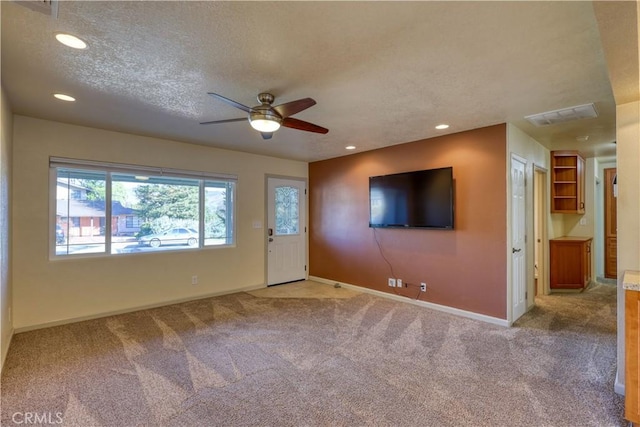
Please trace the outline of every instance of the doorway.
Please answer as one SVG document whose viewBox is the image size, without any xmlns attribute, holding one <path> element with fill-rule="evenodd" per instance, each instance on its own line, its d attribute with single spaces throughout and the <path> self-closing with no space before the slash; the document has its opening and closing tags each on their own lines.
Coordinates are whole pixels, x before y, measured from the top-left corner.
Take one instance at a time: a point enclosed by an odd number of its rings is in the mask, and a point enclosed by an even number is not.
<svg viewBox="0 0 640 427">
<path fill-rule="evenodd" d="M 548 258 L 547 246 L 548 248 L 547 225 L 547 170 L 534 165 L 533 205 L 534 212 L 534 296 L 541 295 L 546 295 L 550 293 L 549 287 L 547 262 Z"/>
<path fill-rule="evenodd" d="M 617 168 L 606 168 L 604 171 L 605 184 L 604 189 L 604 220 L 605 225 L 604 236 L 604 272 L 605 278 L 612 279 L 617 279 L 617 196 L 616 192 L 617 178 Z"/>
<path fill-rule="evenodd" d="M 306 261 L 307 257 L 306 242 L 306 181 L 288 178 L 267 177 L 267 285 L 269 286 L 297 281 L 306 279 Z"/>
</svg>

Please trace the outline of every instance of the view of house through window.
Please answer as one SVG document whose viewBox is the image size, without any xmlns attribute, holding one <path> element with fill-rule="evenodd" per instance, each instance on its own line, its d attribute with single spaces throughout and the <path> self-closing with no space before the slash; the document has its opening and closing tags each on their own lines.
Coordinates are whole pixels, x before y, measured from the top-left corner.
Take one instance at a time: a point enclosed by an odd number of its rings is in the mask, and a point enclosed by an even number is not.
<svg viewBox="0 0 640 427">
<path fill-rule="evenodd" d="M 105 200 L 106 194 L 105 190 L 106 176 L 105 172 L 60 169 L 57 174 L 56 187 L 56 254 L 68 254 L 80 250 L 86 253 L 98 253 L 105 252 L 106 244 L 104 231 L 101 227 L 101 219 L 105 219 Z"/>
<path fill-rule="evenodd" d="M 235 181 L 199 179 L 169 176 L 157 176 L 56 167 L 56 182 L 55 255 L 103 253 L 119 254 L 196 248 L 208 246 L 233 244 L 234 216 L 233 206 Z"/>
</svg>

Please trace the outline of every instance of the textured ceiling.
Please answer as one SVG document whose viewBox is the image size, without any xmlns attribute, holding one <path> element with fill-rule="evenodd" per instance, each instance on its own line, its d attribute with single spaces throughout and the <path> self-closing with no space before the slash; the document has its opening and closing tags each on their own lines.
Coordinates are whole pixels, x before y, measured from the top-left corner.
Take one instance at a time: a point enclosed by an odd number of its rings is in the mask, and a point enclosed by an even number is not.
<svg viewBox="0 0 640 427">
<path fill-rule="evenodd" d="M 2 18 L 2 82 L 15 113 L 34 117 L 306 161 L 318 160 L 350 154 L 343 147 L 353 144 L 361 151 L 510 121 L 550 148 L 579 148 L 589 156 L 612 156 L 615 152 L 615 104 L 593 6 L 590 2 L 137 2 L 60 1 L 57 20 L 9 1 L 0 3 Z M 198 122 L 243 117 L 244 113 L 206 95 L 210 90 L 249 106 L 258 104 L 254 97 L 261 91 L 272 91 L 278 104 L 306 97 L 315 98 L 317 105 L 294 116 L 330 129 L 325 135 L 282 128 L 267 142 L 245 122 L 201 126 Z M 593 102 L 601 117 L 537 129 L 524 120 L 523 116 Z M 56 42 L 55 32 L 71 32 L 88 42 L 89 48 L 78 52 Z M 77 98 L 76 103 L 61 103 L 50 96 L 55 92 L 67 93 Z M 434 130 L 434 126 L 443 122 L 452 126 L 445 131 Z M 577 144 L 575 137 L 589 135 L 589 142 Z"/>
</svg>

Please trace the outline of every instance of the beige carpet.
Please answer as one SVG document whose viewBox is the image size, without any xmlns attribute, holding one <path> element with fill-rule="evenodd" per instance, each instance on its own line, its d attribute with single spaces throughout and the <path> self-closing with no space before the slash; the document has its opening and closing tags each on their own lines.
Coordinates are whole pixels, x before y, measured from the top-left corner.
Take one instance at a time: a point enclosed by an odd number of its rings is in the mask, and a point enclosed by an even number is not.
<svg viewBox="0 0 640 427">
<path fill-rule="evenodd" d="M 503 328 L 365 294 L 344 298 L 266 298 L 240 293 L 15 335 L 2 377 L 2 427 L 24 420 L 24 413 L 49 414 L 51 425 L 76 426 L 318 426 L 622 426 L 623 400 L 612 391 L 615 372 L 615 287 L 596 286 L 586 293 L 541 297 L 538 306 L 512 328 Z"/>
</svg>

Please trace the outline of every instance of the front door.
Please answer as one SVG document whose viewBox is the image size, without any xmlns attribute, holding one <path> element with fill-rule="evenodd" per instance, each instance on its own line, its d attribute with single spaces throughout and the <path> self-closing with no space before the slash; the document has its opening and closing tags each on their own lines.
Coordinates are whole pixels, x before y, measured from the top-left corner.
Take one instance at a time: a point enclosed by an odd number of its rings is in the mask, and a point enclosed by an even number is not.
<svg viewBox="0 0 640 427">
<path fill-rule="evenodd" d="M 511 239 L 512 273 L 511 281 L 512 291 L 512 321 L 516 320 L 523 315 L 526 309 L 526 247 L 525 243 L 526 223 L 525 174 L 525 162 L 516 156 L 512 156 L 511 161 Z"/>
<path fill-rule="evenodd" d="M 306 279 L 306 186 L 305 181 L 290 179 L 275 178 L 269 177 L 267 183 L 268 197 L 267 210 L 267 249 L 268 253 L 267 270 L 267 285 L 273 285 Z"/>
</svg>

